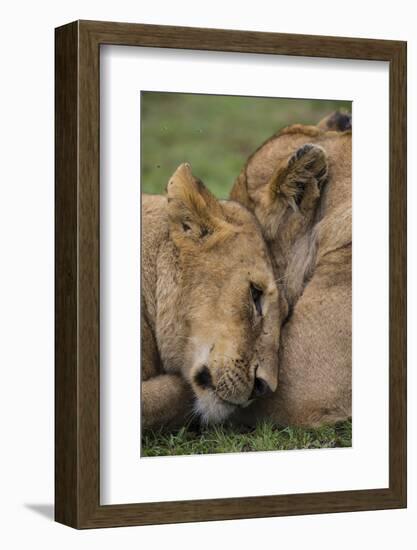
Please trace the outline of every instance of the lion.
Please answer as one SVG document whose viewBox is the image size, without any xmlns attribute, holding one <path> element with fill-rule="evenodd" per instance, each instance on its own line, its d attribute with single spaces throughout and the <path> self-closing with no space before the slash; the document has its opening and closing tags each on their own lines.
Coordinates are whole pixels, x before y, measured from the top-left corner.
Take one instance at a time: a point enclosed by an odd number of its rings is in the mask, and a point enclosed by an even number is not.
<svg viewBox="0 0 417 550">
<path fill-rule="evenodd" d="M 279 372 L 280 384 L 277 392 L 262 403 L 254 404 L 248 411 L 251 418 L 268 417 L 278 424 L 313 427 L 345 420 L 351 416 L 351 365 L 352 361 L 351 338 L 352 263 L 351 192 L 351 115 L 335 112 L 315 126 L 293 125 L 282 130 L 268 140 L 249 158 L 233 186 L 230 198 L 241 203 L 255 214 L 260 223 L 272 256 L 277 279 L 288 303 L 290 313 L 281 331 L 281 344 L 279 354 Z"/>
<path fill-rule="evenodd" d="M 142 295 L 141 299 L 142 393 L 142 426 L 147 428 L 179 422 L 183 424 L 194 400 L 193 410 L 203 422 L 221 422 L 254 399 L 275 391 L 278 383 L 278 354 L 281 324 L 287 313 L 286 304 L 278 290 L 269 252 L 255 217 L 237 202 L 217 200 L 199 179 L 193 177 L 189 163 L 180 165 L 168 182 L 166 196 L 142 195 Z"/>
</svg>

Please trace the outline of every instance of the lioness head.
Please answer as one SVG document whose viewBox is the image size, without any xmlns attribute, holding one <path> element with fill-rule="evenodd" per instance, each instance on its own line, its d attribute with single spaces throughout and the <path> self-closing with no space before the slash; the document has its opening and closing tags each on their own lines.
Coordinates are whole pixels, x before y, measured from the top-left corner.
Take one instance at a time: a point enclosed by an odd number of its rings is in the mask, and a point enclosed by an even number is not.
<svg viewBox="0 0 417 550">
<path fill-rule="evenodd" d="M 265 143 L 249 160 L 232 189 L 231 198 L 244 204 L 254 212 L 260 223 L 266 238 L 271 241 L 278 237 L 289 244 L 298 236 L 304 226 L 310 222 L 322 187 L 327 178 L 328 170 L 327 155 L 325 149 L 319 144 L 314 142 L 322 131 L 315 127 L 303 127 L 296 125 L 285 129 Z"/>
<path fill-rule="evenodd" d="M 259 227 L 253 215 L 236 202 L 217 200 L 199 180 L 193 177 L 189 164 L 181 164 L 167 184 L 169 232 L 178 254 L 178 284 L 181 288 L 180 315 L 182 322 L 183 374 L 190 383 L 196 396 L 195 409 L 204 421 L 215 422 L 224 420 L 238 407 L 246 405 L 255 398 L 276 390 L 278 379 L 278 353 L 281 315 L 285 315 L 285 304 L 280 298 L 274 276 L 270 258 Z"/>
<path fill-rule="evenodd" d="M 352 120 L 350 115 L 336 112 L 325 118 L 316 126 L 295 125 L 285 128 L 270 138 L 250 156 L 232 188 L 230 198 L 241 203 L 254 213 L 260 224 L 273 258 L 277 278 L 283 281 L 287 300 L 292 305 L 302 289 L 305 278 L 309 276 L 315 258 L 316 234 L 312 231 L 330 203 L 344 203 L 347 195 L 351 192 L 351 136 Z M 346 185 L 338 185 L 337 192 L 330 192 L 327 183 L 332 179 L 336 179 L 340 182 L 346 181 Z"/>
</svg>

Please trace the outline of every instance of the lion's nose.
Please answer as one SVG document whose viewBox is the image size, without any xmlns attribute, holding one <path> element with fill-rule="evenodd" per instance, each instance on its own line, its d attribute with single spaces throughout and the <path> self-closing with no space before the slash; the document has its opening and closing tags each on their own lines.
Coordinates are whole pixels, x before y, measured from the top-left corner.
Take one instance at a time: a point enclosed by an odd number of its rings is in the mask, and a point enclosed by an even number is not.
<svg viewBox="0 0 417 550">
<path fill-rule="evenodd" d="M 262 397 L 272 393 L 272 390 L 268 384 L 263 378 L 257 377 L 256 376 L 255 380 L 251 398 L 260 397 Z"/>
<path fill-rule="evenodd" d="M 213 383 L 211 375 L 209 370 L 207 366 L 203 364 L 203 366 L 196 375 L 194 379 L 196 384 L 197 384 L 204 389 L 211 388 L 213 387 Z"/>
</svg>

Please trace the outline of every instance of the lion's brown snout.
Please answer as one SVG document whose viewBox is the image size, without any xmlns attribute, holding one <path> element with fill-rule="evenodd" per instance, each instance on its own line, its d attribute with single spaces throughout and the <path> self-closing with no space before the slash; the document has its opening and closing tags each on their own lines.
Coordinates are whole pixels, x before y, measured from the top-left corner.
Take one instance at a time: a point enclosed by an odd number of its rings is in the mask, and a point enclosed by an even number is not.
<svg viewBox="0 0 417 550">
<path fill-rule="evenodd" d="M 196 374 L 194 378 L 195 383 L 203 389 L 212 389 L 216 391 L 222 399 L 227 400 L 227 397 L 234 394 L 238 387 L 232 388 L 229 386 L 225 392 L 224 389 L 224 384 L 220 384 L 216 387 L 213 382 L 213 378 L 207 365 L 203 365 Z M 248 387 L 239 389 L 242 391 L 236 393 L 244 393 L 249 396 L 249 401 L 255 398 L 264 397 L 274 392 L 273 391 L 267 382 L 262 377 L 254 377 L 252 389 Z"/>
</svg>

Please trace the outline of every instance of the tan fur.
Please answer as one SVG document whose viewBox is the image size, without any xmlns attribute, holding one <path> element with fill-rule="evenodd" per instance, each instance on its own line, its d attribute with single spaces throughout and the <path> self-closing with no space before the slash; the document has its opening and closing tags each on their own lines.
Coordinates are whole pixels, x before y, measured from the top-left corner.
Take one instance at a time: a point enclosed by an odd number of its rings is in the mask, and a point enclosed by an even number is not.
<svg viewBox="0 0 417 550">
<path fill-rule="evenodd" d="M 182 164 L 167 183 L 167 197 L 147 195 L 142 196 L 142 407 L 144 427 L 178 421 L 183 423 L 193 398 L 195 411 L 205 421 L 220 421 L 250 401 L 256 377 L 264 380 L 273 391 L 277 388 L 279 332 L 281 323 L 286 311 L 284 302 L 280 299 L 268 250 L 256 219 L 242 206 L 231 201 L 218 201 L 191 172 L 189 165 Z M 251 282 L 262 291 L 262 317 L 255 309 L 250 288 Z M 204 367 L 208 370 L 211 379 L 205 388 L 198 380 Z"/>
<path fill-rule="evenodd" d="M 280 424 L 313 426 L 345 419 L 351 415 L 351 207 L 351 132 L 334 132 L 338 119 L 335 114 L 321 122 L 320 127 L 296 125 L 283 130 L 270 139 L 251 156 L 236 181 L 230 197 L 239 201 L 253 211 L 259 220 L 273 257 L 277 278 L 283 286 L 293 312 L 289 320 L 282 329 L 280 354 L 280 385 L 277 392 L 248 411 L 252 419 L 265 415 Z M 298 181 L 302 182 L 298 205 L 295 209 L 292 198 Z"/>
</svg>

